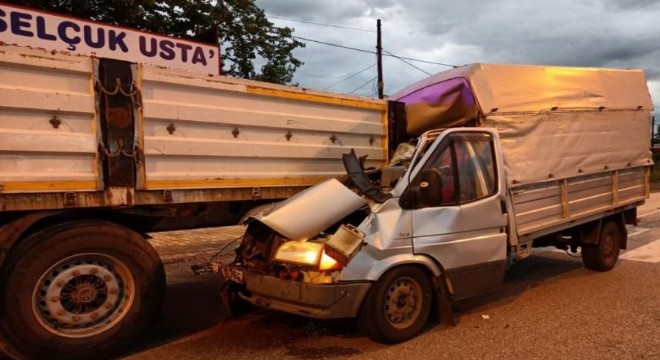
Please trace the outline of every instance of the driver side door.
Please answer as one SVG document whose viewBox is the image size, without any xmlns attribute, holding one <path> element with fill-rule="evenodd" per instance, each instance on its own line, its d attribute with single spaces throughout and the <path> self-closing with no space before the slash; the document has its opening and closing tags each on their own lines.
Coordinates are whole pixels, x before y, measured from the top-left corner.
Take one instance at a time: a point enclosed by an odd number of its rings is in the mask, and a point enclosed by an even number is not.
<svg viewBox="0 0 660 360">
<path fill-rule="evenodd" d="M 461 130 L 451 130 L 450 134 L 442 138 L 441 143 L 437 145 L 410 186 L 417 186 L 421 189 L 418 205 L 412 212 L 413 243 L 414 253 L 432 256 L 442 265 L 450 281 L 455 299 L 470 297 L 500 286 L 503 281 L 507 249 L 507 215 L 504 203 L 505 186 L 496 133 L 487 131 Z M 434 185 L 440 188 L 424 189 L 430 185 L 420 180 L 421 174 L 426 169 L 432 169 L 441 179 Z"/>
</svg>

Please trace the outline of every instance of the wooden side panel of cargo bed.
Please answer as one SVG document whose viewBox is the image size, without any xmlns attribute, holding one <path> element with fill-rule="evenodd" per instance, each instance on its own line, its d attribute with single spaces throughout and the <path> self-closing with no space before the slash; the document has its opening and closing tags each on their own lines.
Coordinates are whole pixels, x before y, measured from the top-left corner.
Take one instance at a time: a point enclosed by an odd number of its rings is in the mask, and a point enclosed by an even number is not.
<svg viewBox="0 0 660 360">
<path fill-rule="evenodd" d="M 648 174 L 650 167 L 636 167 L 579 176 L 536 184 L 521 186 L 512 190 L 513 204 L 518 236 L 525 236 L 537 231 L 545 230 L 554 226 L 577 220 L 623 206 L 645 200 L 648 196 Z"/>
<path fill-rule="evenodd" d="M 33 192 L 61 192 L 94 191 L 100 188 L 97 154 L 96 122 L 91 59 L 87 57 L 53 54 L 41 50 L 23 49 L 18 53 L 13 46 L 0 47 L 0 193 L 5 194 Z"/>
</svg>

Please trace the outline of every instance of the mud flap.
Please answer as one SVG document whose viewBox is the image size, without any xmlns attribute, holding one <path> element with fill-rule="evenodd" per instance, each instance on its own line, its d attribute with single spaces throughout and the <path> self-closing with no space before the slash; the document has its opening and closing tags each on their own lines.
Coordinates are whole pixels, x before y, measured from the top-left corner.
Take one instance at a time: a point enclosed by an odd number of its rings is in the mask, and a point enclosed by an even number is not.
<svg viewBox="0 0 660 360">
<path fill-rule="evenodd" d="M 232 297 L 230 292 L 232 291 L 230 288 L 231 282 L 226 280 L 220 275 L 221 279 L 221 283 L 220 298 L 221 306 L 223 313 L 227 315 L 228 318 L 233 318 L 237 315 L 233 313 L 231 303 L 231 299 Z"/>
<path fill-rule="evenodd" d="M 438 307 L 437 310 L 439 318 L 439 323 L 452 326 L 456 326 L 457 323 L 453 313 L 447 285 L 443 278 L 439 276 L 433 278 L 433 284 L 436 291 L 437 297 L 437 303 Z"/>
<path fill-rule="evenodd" d="M 220 274 L 221 282 L 220 296 L 221 308 L 224 314 L 226 314 L 228 318 L 238 318 L 256 309 L 256 307 L 248 302 L 242 299 L 240 293 L 242 290 L 242 285 L 226 279 Z"/>
</svg>

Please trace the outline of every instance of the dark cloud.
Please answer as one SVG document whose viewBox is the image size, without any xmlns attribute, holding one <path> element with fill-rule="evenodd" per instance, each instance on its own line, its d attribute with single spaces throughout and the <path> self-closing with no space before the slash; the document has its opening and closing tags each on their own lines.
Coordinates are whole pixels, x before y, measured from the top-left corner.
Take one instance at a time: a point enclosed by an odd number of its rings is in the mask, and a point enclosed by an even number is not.
<svg viewBox="0 0 660 360">
<path fill-rule="evenodd" d="M 318 21 L 341 22 L 347 19 L 364 16 L 370 7 L 365 7 L 363 2 L 331 1 L 323 1 L 289 0 L 270 0 L 266 1 L 258 1 L 257 3 L 267 14 L 284 17 L 293 17 L 296 19 L 310 21 Z"/>
<path fill-rule="evenodd" d="M 660 6 L 660 3 L 656 0 L 604 0 L 605 4 L 609 6 L 613 7 L 618 10 L 635 9 L 642 9 L 656 7 Z"/>
<path fill-rule="evenodd" d="M 523 63 L 578 66 L 620 67 L 624 68 L 637 67 L 645 69 L 653 96 L 660 102 L 660 2 L 656 0 L 541 0 L 478 0 L 464 1 L 432 0 L 364 0 L 342 1 L 280 0 L 258 0 L 258 4 L 271 14 L 283 17 L 371 29 L 375 27 L 375 18 L 383 19 L 383 47 L 398 55 L 453 64 L 478 62 Z M 306 64 L 299 70 L 296 78 L 303 86 L 324 87 L 370 65 L 374 60 L 372 56 L 321 45 L 310 45 L 297 53 Z M 366 49 L 374 49 L 375 37 L 370 33 L 334 29 L 290 22 L 280 24 L 294 27 L 300 36 Z M 427 75 L 403 62 L 390 58 L 385 60 L 385 76 L 386 92 L 392 93 L 404 86 Z M 347 92 L 370 79 L 373 74 L 367 72 L 332 90 Z M 446 69 L 442 66 L 420 63 L 412 63 L 426 72 L 433 73 Z M 361 95 L 371 95 L 371 89 L 365 88 Z"/>
</svg>

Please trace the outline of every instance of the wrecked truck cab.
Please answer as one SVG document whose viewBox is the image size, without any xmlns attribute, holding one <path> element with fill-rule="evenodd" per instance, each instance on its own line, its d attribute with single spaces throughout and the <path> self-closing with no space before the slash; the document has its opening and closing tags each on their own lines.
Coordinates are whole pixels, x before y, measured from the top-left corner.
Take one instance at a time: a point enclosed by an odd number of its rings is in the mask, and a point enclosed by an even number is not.
<svg viewBox="0 0 660 360">
<path fill-rule="evenodd" d="M 375 318 L 382 323 L 375 332 L 367 325 L 360 327 L 372 339 L 383 342 L 399 342 L 413 337 L 427 321 L 434 292 L 442 291 L 446 296 L 446 287 L 441 283 L 441 267 L 427 255 L 414 253 L 412 245 L 412 225 L 399 204 L 399 197 L 409 182 L 406 172 L 399 176 L 395 188 L 386 192 L 370 180 L 355 152 L 343 155 L 343 161 L 351 184 L 357 188 L 357 194 L 339 181 L 331 179 L 306 190 L 283 202 L 266 207 L 247 221 L 248 225 L 235 259 L 230 265 L 220 265 L 225 291 L 236 291 L 236 296 L 222 295 L 226 302 L 235 297 L 258 306 L 318 318 L 358 318 L 362 324 L 370 324 Z M 438 136 L 438 131 L 420 136 L 415 152 L 410 151 L 406 166 L 407 171 L 414 167 Z M 392 299 L 386 311 L 375 314 L 364 307 L 380 308 L 384 297 Z M 446 319 L 452 318 L 448 305 L 443 311 Z M 381 334 L 382 329 L 389 330 L 388 334 Z"/>
<path fill-rule="evenodd" d="M 329 180 L 308 189 L 287 200 L 253 216 L 250 220 L 235 260 L 231 264 L 220 267 L 226 289 L 236 290 L 236 297 L 258 306 L 316 318 L 358 318 L 363 332 L 373 339 L 383 342 L 405 341 L 418 333 L 428 318 L 433 297 L 441 271 L 430 257 L 414 254 L 410 239 L 412 228 L 395 197 L 372 184 L 363 170 L 355 153 L 344 154 L 344 162 L 351 181 L 365 197 L 360 196 L 337 180 Z M 386 311 L 374 313 L 366 308 L 381 308 L 383 297 L 391 298 Z M 371 324 L 374 319 L 381 322 L 374 333 Z M 386 335 L 381 334 L 383 329 L 390 331 Z M 226 301 L 232 297 L 224 294 Z"/>
</svg>

